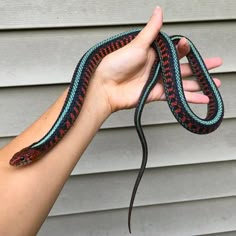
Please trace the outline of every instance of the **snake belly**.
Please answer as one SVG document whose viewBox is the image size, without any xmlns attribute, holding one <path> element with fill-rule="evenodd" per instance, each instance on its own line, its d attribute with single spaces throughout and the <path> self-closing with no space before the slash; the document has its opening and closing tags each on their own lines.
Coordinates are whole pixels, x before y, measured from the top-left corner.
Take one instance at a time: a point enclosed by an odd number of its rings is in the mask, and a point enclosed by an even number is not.
<svg viewBox="0 0 236 236">
<path fill-rule="evenodd" d="M 209 97 L 208 109 L 206 118 L 200 118 L 192 111 L 188 104 L 184 95 L 179 61 L 176 49 L 176 45 L 183 36 L 169 36 L 161 31 L 151 46 L 155 51 L 157 56 L 152 68 L 150 75 L 141 93 L 135 110 L 134 119 L 135 126 L 142 146 L 142 162 L 132 193 L 129 207 L 128 220 L 129 231 L 131 232 L 131 214 L 136 193 L 146 167 L 148 155 L 148 147 L 141 123 L 142 112 L 148 96 L 158 81 L 162 80 L 163 82 L 166 99 L 172 113 L 178 122 L 186 129 L 191 132 L 198 134 L 207 134 L 214 131 L 219 126 L 223 119 L 224 109 L 222 98 L 214 82 L 205 65 L 203 60 L 193 43 L 187 38 L 190 47 L 190 51 L 186 57 L 187 57 L 193 73 L 201 87 L 203 93 Z M 141 30 L 137 29 L 121 33 L 105 40 L 97 44 L 88 50 L 81 59 L 75 69 L 65 102 L 61 111 L 57 119 L 47 134 L 38 141 L 23 149 L 16 153 L 10 161 L 10 165 L 15 166 L 27 165 L 37 160 L 42 157 L 49 151 L 64 137 L 75 121 L 79 114 L 83 105 L 87 89 L 92 75 L 103 58 L 107 55 L 123 47 L 132 41 Z"/>
</svg>

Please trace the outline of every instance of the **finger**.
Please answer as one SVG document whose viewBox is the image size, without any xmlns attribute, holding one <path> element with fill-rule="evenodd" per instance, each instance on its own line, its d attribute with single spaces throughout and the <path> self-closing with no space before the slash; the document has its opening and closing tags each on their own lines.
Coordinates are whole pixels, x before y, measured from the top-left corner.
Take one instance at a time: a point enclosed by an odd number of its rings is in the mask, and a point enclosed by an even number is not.
<svg viewBox="0 0 236 236">
<path fill-rule="evenodd" d="M 199 84 L 196 80 L 183 80 L 183 87 L 185 91 L 194 92 L 202 91 L 201 90 L 201 88 Z M 219 79 L 215 78 L 213 80 L 218 88 L 219 87 L 221 86 L 221 81 Z"/>
<path fill-rule="evenodd" d="M 185 97 L 187 101 L 188 102 L 194 104 L 205 104 L 209 103 L 209 99 L 208 96 L 204 95 L 205 94 L 196 93 L 185 91 Z"/>
<path fill-rule="evenodd" d="M 209 103 L 209 99 L 208 96 L 205 95 L 200 93 L 190 92 L 186 91 L 184 92 L 185 96 L 185 97 L 188 103 L 197 104 L 207 104 Z M 162 94 L 161 98 L 160 96 L 160 101 L 165 101 L 166 99 L 165 94 Z"/>
<path fill-rule="evenodd" d="M 201 91 L 201 89 L 197 81 L 183 81 L 184 94 L 185 94 L 186 99 L 189 103 L 202 104 L 206 104 L 210 101 L 209 100 L 208 96 L 205 95 L 200 93 L 195 93 Z M 162 84 L 157 83 L 157 84 L 153 89 L 150 94 L 147 100 L 147 102 L 158 101 L 156 100 L 165 101 L 166 99 L 166 95 L 165 97 L 164 89 Z M 214 78 L 214 81 L 217 87 L 218 87 L 221 85 L 221 81 L 218 79 Z"/>
<path fill-rule="evenodd" d="M 189 53 L 190 49 L 190 47 L 186 38 L 181 38 L 176 47 L 178 55 L 179 60 L 180 59 L 184 57 Z"/>
<path fill-rule="evenodd" d="M 146 48 L 150 47 L 151 43 L 154 41 L 158 34 L 161 28 L 162 24 L 162 11 L 160 7 L 156 7 L 154 10 L 152 15 L 150 19 L 147 24 L 138 35 L 135 40 L 134 42 L 138 43 L 142 46 Z"/>
<path fill-rule="evenodd" d="M 222 65 L 222 59 L 218 57 L 214 57 L 216 58 L 212 58 L 204 59 L 205 64 L 208 70 L 216 68 Z M 190 66 L 189 63 L 184 63 L 182 64 L 181 65 L 181 73 L 183 77 L 191 76 L 192 75 L 192 71 Z"/>
</svg>

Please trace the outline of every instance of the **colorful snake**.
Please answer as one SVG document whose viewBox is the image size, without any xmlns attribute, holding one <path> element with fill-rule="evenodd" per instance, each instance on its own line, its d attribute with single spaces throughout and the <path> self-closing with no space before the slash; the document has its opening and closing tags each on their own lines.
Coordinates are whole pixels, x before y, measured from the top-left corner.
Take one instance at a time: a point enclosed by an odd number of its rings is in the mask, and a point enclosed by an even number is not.
<svg viewBox="0 0 236 236">
<path fill-rule="evenodd" d="M 142 91 L 135 111 L 134 118 L 135 126 L 141 142 L 143 155 L 141 167 L 138 174 L 132 193 L 129 207 L 128 220 L 129 231 L 131 232 L 131 214 L 136 193 L 147 163 L 148 151 L 147 143 L 141 125 L 141 115 L 146 101 L 149 94 L 158 81 L 162 79 L 166 98 L 171 111 L 179 123 L 185 128 L 193 133 L 202 134 L 207 134 L 215 130 L 220 124 L 223 118 L 224 108 L 222 98 L 199 53 L 192 42 L 188 38 L 187 40 L 190 46 L 190 51 L 187 56 L 190 65 L 193 73 L 197 79 L 204 94 L 209 97 L 208 109 L 207 114 L 205 119 L 200 118 L 192 111 L 187 102 L 185 97 L 183 88 L 179 61 L 176 49 L 176 45 L 183 36 L 174 36 L 170 37 L 163 32 L 160 32 L 157 37 L 151 45 L 157 55 L 155 63 L 154 63 L 149 77 Z M 20 166 L 29 164 L 42 157 L 56 145 L 65 135 L 72 126 L 79 114 L 81 110 L 89 83 L 92 75 L 103 58 L 107 55 L 123 47 L 132 41 L 139 33 L 141 29 L 136 29 L 130 31 L 118 34 L 97 44 L 88 50 L 81 59 L 74 72 L 67 96 L 62 109 L 56 121 L 47 134 L 38 141 L 16 153 L 10 161 L 10 165 L 15 166 Z"/>
</svg>

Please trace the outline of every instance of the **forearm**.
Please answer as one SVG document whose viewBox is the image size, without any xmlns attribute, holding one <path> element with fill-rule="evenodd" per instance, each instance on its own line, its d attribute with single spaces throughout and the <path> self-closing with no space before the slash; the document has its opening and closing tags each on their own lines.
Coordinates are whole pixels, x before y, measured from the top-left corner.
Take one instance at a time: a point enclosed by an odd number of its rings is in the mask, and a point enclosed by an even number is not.
<svg viewBox="0 0 236 236">
<path fill-rule="evenodd" d="M 110 112 L 105 103 L 101 99 L 101 92 L 98 85 L 91 83 L 81 112 L 77 120 L 74 125 L 60 143 L 40 160 L 29 166 L 18 168 L 14 168 L 8 164 L 9 160 L 15 152 L 29 145 L 40 138 L 49 130 L 59 113 L 65 98 L 66 92 L 30 127 L 0 151 L 0 203 L 1 207 L 0 222 L 0 235 L 35 235 L 42 223 L 48 214 L 62 188 L 75 165 L 105 119 L 109 116 Z"/>
</svg>

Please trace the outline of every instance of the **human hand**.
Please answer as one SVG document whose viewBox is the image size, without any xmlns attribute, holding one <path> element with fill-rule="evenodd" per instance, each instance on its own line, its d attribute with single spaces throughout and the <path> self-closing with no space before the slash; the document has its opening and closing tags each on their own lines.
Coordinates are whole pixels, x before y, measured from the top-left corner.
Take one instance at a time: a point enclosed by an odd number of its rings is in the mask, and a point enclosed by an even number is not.
<svg viewBox="0 0 236 236">
<path fill-rule="evenodd" d="M 143 87 L 149 76 L 155 57 L 155 53 L 150 44 L 153 42 L 160 30 L 162 25 L 162 12 L 160 8 L 156 8 L 153 13 L 153 14 L 148 23 L 135 39 L 130 43 L 124 47 L 110 54 L 103 59 L 96 70 L 95 76 L 103 87 L 103 94 L 110 108 L 111 113 L 121 109 L 126 109 L 135 107 Z M 197 93 L 201 89 L 196 81 L 183 80 L 183 86 L 186 98 L 188 102 L 201 104 L 208 103 L 209 100 L 207 96 Z M 164 88 L 160 81 L 154 88 L 148 97 L 147 102 L 158 100 L 165 100 Z M 180 58 L 184 57 L 189 51 L 189 46 L 186 39 L 182 37 L 177 46 L 177 51 Z M 211 58 L 204 60 L 208 69 L 216 68 L 222 64 L 221 58 Z M 181 64 L 181 73 L 183 78 L 191 75 L 192 73 L 189 64 Z M 219 87 L 221 83 L 219 79 L 214 79 L 215 83 Z"/>
</svg>

